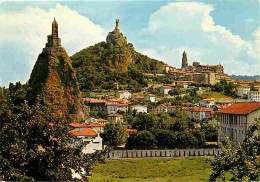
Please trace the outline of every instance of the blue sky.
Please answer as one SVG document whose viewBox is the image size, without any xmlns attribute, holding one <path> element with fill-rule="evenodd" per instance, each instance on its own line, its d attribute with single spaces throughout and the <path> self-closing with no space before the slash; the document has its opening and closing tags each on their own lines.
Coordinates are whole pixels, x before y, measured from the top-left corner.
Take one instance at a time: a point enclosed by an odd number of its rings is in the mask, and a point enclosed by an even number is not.
<svg viewBox="0 0 260 182">
<path fill-rule="evenodd" d="M 9 82 L 21 81 L 26 82 L 29 78 L 31 71 L 39 53 L 45 45 L 47 36 L 51 31 L 51 22 L 55 16 L 60 26 L 60 36 L 62 40 L 62 44 L 70 55 L 84 48 L 99 42 L 104 41 L 108 32 L 114 29 L 116 18 L 120 19 L 120 29 L 130 42 L 134 44 L 136 50 L 149 56 L 165 62 L 173 66 L 180 67 L 181 55 L 184 49 L 188 54 L 189 64 L 196 60 L 204 64 L 216 64 L 220 63 L 224 65 L 225 72 L 229 74 L 245 74 L 250 75 L 259 74 L 260 66 L 260 21 L 259 0 L 232 0 L 176 1 L 139 1 L 135 0 L 109 1 L 104 0 L 102 1 L 43 1 L 25 2 L 21 1 L 13 2 L 0 2 L 0 85 L 7 86 Z"/>
</svg>

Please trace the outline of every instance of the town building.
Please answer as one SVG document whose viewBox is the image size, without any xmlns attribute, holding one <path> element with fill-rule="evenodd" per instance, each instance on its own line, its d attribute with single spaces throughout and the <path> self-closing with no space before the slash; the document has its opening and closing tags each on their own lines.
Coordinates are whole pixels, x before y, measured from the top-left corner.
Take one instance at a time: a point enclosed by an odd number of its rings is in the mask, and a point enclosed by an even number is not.
<svg viewBox="0 0 260 182">
<path fill-rule="evenodd" d="M 139 101 L 140 101 L 144 99 L 145 98 L 137 93 L 133 93 L 132 95 L 132 99 L 130 100 Z"/>
<path fill-rule="evenodd" d="M 101 152 L 103 149 L 102 139 L 97 132 L 90 128 L 88 128 L 83 130 L 77 131 L 79 130 L 74 130 L 70 131 L 70 133 L 78 138 L 78 142 L 77 140 L 73 145 L 79 145 L 83 143 L 85 143 L 87 144 L 83 147 L 82 152 L 85 154 L 89 154 L 97 152 Z"/>
<path fill-rule="evenodd" d="M 260 91 L 250 91 L 248 95 L 248 100 L 251 102 L 260 102 Z"/>
<path fill-rule="evenodd" d="M 82 131 L 88 128 L 90 128 L 99 133 L 102 133 L 104 130 L 104 125 L 100 123 L 79 123 L 74 122 L 70 123 L 70 126 L 74 127 L 73 131 Z"/>
<path fill-rule="evenodd" d="M 173 113 L 176 109 L 176 107 L 174 106 L 170 106 L 163 104 L 161 104 L 157 106 L 154 110 L 155 114 L 168 113 Z"/>
<path fill-rule="evenodd" d="M 240 97 L 244 98 L 248 98 L 248 95 L 250 91 L 251 88 L 252 87 L 246 84 L 241 84 L 243 85 L 239 85 L 237 88 L 237 95 Z"/>
<path fill-rule="evenodd" d="M 132 114 L 133 113 L 135 109 L 136 111 L 136 113 L 147 113 L 147 106 L 142 105 L 138 104 L 139 105 L 134 105 L 130 107 L 131 109 Z"/>
<path fill-rule="evenodd" d="M 128 110 L 128 104 L 114 103 L 108 103 L 107 106 L 107 110 L 108 114 L 122 112 L 122 113 L 126 113 Z"/>
<path fill-rule="evenodd" d="M 212 108 L 198 107 L 182 107 L 182 110 L 189 116 L 187 117 L 191 119 L 200 120 L 209 119 L 211 115 L 215 114 L 214 113 Z"/>
<path fill-rule="evenodd" d="M 218 123 L 220 123 L 220 126 L 218 130 L 218 142 L 220 143 L 223 139 L 223 135 L 226 136 L 236 145 L 244 140 L 249 126 L 256 122 L 254 118 L 260 118 L 260 102 L 251 102 L 247 103 L 235 103 L 229 106 L 228 107 L 216 112 L 217 116 Z"/>
<path fill-rule="evenodd" d="M 120 122 L 123 123 L 124 121 L 123 115 L 115 113 L 110 114 L 108 116 L 108 120 L 112 120 L 116 122 Z"/>
<path fill-rule="evenodd" d="M 83 98 L 83 100 L 86 106 L 87 106 L 91 109 L 89 110 L 101 111 L 106 110 L 106 106 L 107 102 L 108 101 L 100 99 L 88 98 Z"/>
<path fill-rule="evenodd" d="M 200 107 L 208 107 L 209 108 L 214 106 L 215 104 L 215 102 L 213 98 L 206 98 L 208 99 L 204 99 L 200 101 L 199 102 Z"/>
<path fill-rule="evenodd" d="M 164 85 L 166 86 L 162 86 L 160 89 L 160 92 L 164 94 L 162 95 L 168 95 L 170 90 L 172 89 L 172 87 L 168 85 Z"/>
<path fill-rule="evenodd" d="M 117 91 L 116 93 L 116 97 L 124 99 L 130 99 L 132 95 L 131 92 L 127 91 Z"/>
<path fill-rule="evenodd" d="M 155 102 L 156 100 L 156 98 L 154 94 L 146 94 L 144 98 L 145 101 L 151 102 Z"/>
</svg>

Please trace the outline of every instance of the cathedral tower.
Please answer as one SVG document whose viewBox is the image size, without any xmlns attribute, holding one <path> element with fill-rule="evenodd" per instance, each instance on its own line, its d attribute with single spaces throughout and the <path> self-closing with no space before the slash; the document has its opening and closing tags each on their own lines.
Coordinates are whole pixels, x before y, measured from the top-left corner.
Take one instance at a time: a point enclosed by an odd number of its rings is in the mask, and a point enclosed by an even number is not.
<svg viewBox="0 0 260 182">
<path fill-rule="evenodd" d="M 188 66 L 188 61 L 187 54 L 184 50 L 182 58 L 182 68 L 186 69 Z"/>
</svg>

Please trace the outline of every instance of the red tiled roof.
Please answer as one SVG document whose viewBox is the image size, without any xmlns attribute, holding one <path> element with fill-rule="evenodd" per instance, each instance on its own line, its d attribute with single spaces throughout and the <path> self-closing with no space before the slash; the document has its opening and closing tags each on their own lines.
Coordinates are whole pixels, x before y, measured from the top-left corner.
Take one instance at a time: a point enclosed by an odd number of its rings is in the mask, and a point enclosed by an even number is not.
<svg viewBox="0 0 260 182">
<path fill-rule="evenodd" d="M 168 106 L 164 104 L 159 104 L 163 107 L 171 108 L 175 108 L 175 106 Z"/>
<path fill-rule="evenodd" d="M 83 124 L 74 122 L 69 124 L 71 125 L 70 126 L 77 128 L 83 128 L 98 127 L 103 127 L 103 125 L 99 123 L 81 123 Z"/>
<path fill-rule="evenodd" d="M 105 125 L 98 123 L 89 123 L 88 127 L 103 127 Z"/>
<path fill-rule="evenodd" d="M 139 95 L 134 96 L 137 98 L 135 99 L 142 99 L 145 98 Z"/>
<path fill-rule="evenodd" d="M 183 107 L 180 109 L 185 110 L 189 110 L 189 107 Z"/>
<path fill-rule="evenodd" d="M 112 113 L 107 116 L 109 117 L 121 117 L 119 118 L 123 119 L 123 115 L 115 113 Z"/>
<path fill-rule="evenodd" d="M 106 100 L 96 99 L 87 98 L 83 98 L 83 101 L 91 103 L 107 103 L 107 101 Z"/>
<path fill-rule="evenodd" d="M 69 124 L 71 125 L 70 126 L 77 128 L 83 128 L 89 126 L 89 124 L 87 123 L 81 123 L 83 124 L 74 122 Z"/>
<path fill-rule="evenodd" d="M 260 93 L 260 91 L 250 91 L 250 93 Z"/>
<path fill-rule="evenodd" d="M 106 122 L 108 121 L 102 118 L 98 118 L 97 121 L 100 122 Z"/>
<path fill-rule="evenodd" d="M 189 108 L 190 111 L 199 112 L 211 112 L 214 110 L 212 108 L 208 108 L 198 107 L 193 107 Z"/>
<path fill-rule="evenodd" d="M 137 129 L 127 129 L 127 132 L 137 132 Z"/>
<path fill-rule="evenodd" d="M 237 87 L 251 87 L 251 86 L 244 84 L 242 84 Z"/>
<path fill-rule="evenodd" d="M 231 114 L 238 114 L 245 115 L 250 113 L 256 110 L 260 109 L 260 102 L 251 102 L 249 103 L 235 103 L 231 105 L 226 108 L 224 108 L 220 111 L 216 112 L 218 113 Z"/>
<path fill-rule="evenodd" d="M 88 128 L 87 129 L 80 131 L 73 131 L 75 130 L 70 131 L 71 134 L 75 136 L 96 136 L 99 134 L 93 130 L 94 129 Z"/>
<path fill-rule="evenodd" d="M 114 103 L 108 103 L 107 106 L 128 106 L 128 104 Z"/>
<path fill-rule="evenodd" d="M 210 102 L 215 100 L 212 98 L 206 98 L 208 99 L 203 99 L 203 101 Z"/>
</svg>

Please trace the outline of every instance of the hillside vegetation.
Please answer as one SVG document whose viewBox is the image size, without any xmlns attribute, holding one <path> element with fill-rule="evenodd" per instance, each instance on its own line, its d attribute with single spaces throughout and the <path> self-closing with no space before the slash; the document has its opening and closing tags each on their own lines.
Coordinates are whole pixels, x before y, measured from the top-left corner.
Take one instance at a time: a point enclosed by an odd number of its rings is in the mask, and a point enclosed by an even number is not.
<svg viewBox="0 0 260 182">
<path fill-rule="evenodd" d="M 147 85 L 147 81 L 143 78 L 143 73 L 153 73 L 162 72 L 164 63 L 148 57 L 134 50 L 133 44 L 127 42 L 126 37 L 123 36 L 123 34 L 116 30 L 114 30 L 108 34 L 106 42 L 102 42 L 95 45 L 82 50 L 75 54 L 71 58 L 73 67 L 76 69 L 77 75 L 81 90 L 108 89 L 114 88 L 114 83 L 117 82 L 121 85 L 126 85 L 127 88 L 137 90 Z"/>
</svg>

